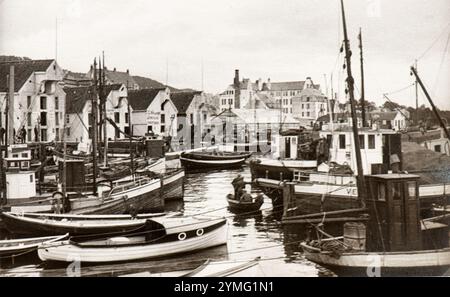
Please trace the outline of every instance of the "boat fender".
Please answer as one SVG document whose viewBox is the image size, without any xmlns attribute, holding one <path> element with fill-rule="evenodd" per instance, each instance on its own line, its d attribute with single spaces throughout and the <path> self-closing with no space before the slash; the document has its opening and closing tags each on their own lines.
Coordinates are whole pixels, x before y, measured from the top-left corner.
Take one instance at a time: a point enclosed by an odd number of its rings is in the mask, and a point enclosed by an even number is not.
<svg viewBox="0 0 450 297">
<path fill-rule="evenodd" d="M 185 235 L 187 234 L 183 232 L 178 234 L 178 239 L 181 241 L 185 240 L 187 235 Z"/>
<path fill-rule="evenodd" d="M 202 236 L 204 233 L 204 229 L 199 229 L 196 231 L 196 235 L 198 236 Z"/>
</svg>

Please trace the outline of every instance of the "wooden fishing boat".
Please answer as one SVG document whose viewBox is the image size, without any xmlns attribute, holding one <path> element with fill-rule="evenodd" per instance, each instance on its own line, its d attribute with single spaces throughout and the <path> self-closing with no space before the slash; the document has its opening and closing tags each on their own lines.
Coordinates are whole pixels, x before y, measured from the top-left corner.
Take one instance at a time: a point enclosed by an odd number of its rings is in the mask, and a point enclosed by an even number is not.
<svg viewBox="0 0 450 297">
<path fill-rule="evenodd" d="M 130 215 L 60 215 L 56 214 L 26 213 L 21 214 L 6 212 L 2 212 L 1 216 L 6 229 L 15 234 L 49 235 L 62 234 L 79 235 L 112 233 L 123 232 L 135 230 L 145 225 L 147 219 L 164 215 L 163 213 L 159 214 L 144 214 L 133 217 Z"/>
<path fill-rule="evenodd" d="M 227 196 L 227 200 L 229 205 L 229 209 L 234 212 L 253 212 L 258 211 L 264 202 L 264 196 L 266 196 L 262 193 L 251 193 L 252 198 L 252 202 L 245 202 L 238 200 L 235 199 L 233 194 L 228 194 Z"/>
<path fill-rule="evenodd" d="M 43 237 L 39 237 L 20 239 L 16 239 L 0 240 L 0 256 L 3 257 L 14 256 L 18 256 L 25 253 L 30 252 L 37 248 L 40 245 L 46 243 L 51 243 L 59 241 L 64 239 L 68 237 L 68 233 L 64 235 L 53 236 Z"/>
<path fill-rule="evenodd" d="M 382 174 L 366 176 L 369 198 L 366 202 L 369 215 L 369 219 L 366 224 L 358 223 L 344 223 L 344 236 L 337 238 L 321 232 L 331 238 L 302 242 L 301 246 L 307 259 L 328 268 L 339 275 L 395 276 L 418 275 L 442 275 L 450 270 L 449 226 L 443 223 L 435 222 L 433 218 L 420 220 L 420 205 L 418 197 L 418 182 L 419 176 L 408 174 Z"/>
<path fill-rule="evenodd" d="M 320 248 L 314 247 L 305 243 L 301 243 L 306 259 L 324 266 L 341 276 L 346 275 L 367 275 L 371 273 L 376 273 L 375 269 L 379 269 L 379 276 L 384 276 L 441 275 L 450 270 L 450 248 L 397 252 L 344 252 L 338 256 L 332 251 L 324 251 Z M 337 238 L 333 240 L 341 240 Z"/>
<path fill-rule="evenodd" d="M 163 257 L 175 254 L 190 252 L 215 246 L 226 244 L 227 240 L 227 228 L 226 219 L 221 218 L 217 219 L 191 217 L 189 218 L 155 218 L 147 220 L 146 225 L 139 230 L 98 239 L 89 238 L 88 236 L 72 237 L 68 240 L 56 243 L 46 244 L 39 247 L 38 254 L 41 260 L 46 261 L 55 261 L 70 262 L 75 254 L 77 260 L 83 262 L 94 262 L 99 263 L 129 261 L 151 258 Z"/>
<path fill-rule="evenodd" d="M 238 153 L 222 152 L 218 153 L 210 152 L 192 152 L 190 153 L 181 153 L 180 158 L 181 163 L 187 170 L 221 169 L 238 168 L 244 164 L 246 159 L 250 157 L 251 153 Z"/>
</svg>

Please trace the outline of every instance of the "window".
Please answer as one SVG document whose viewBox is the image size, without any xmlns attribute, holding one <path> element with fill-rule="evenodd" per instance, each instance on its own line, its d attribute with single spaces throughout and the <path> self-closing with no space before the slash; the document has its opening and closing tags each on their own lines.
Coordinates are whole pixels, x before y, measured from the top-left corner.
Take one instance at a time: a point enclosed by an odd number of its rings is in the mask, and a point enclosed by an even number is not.
<svg viewBox="0 0 450 297">
<path fill-rule="evenodd" d="M 55 97 L 55 110 L 59 110 L 59 98 L 57 97 Z"/>
<path fill-rule="evenodd" d="M 128 127 L 124 127 L 124 132 L 126 135 L 130 135 L 130 127 L 126 126 Z"/>
<path fill-rule="evenodd" d="M 88 135 L 89 139 L 92 139 L 93 137 L 93 131 L 92 127 L 89 127 L 88 130 Z"/>
<path fill-rule="evenodd" d="M 391 187 L 392 193 L 392 198 L 395 200 L 400 200 L 402 196 L 403 192 L 403 184 L 400 182 L 396 182 L 392 183 L 392 189 Z"/>
<path fill-rule="evenodd" d="M 193 124 L 194 124 L 194 114 L 190 114 L 190 123 Z"/>
<path fill-rule="evenodd" d="M 308 110 L 307 115 L 308 118 L 310 116 L 310 112 Z"/>
<path fill-rule="evenodd" d="M 33 113 L 29 112 L 27 114 L 27 123 L 28 127 L 31 127 L 32 125 L 32 114 Z"/>
<path fill-rule="evenodd" d="M 34 177 L 33 173 L 32 175 L 31 173 L 29 177 L 30 177 L 30 183 L 33 183 Z"/>
<path fill-rule="evenodd" d="M 302 107 L 303 110 L 304 108 L 304 104 L 303 103 L 301 107 Z"/>
<path fill-rule="evenodd" d="M 385 201 L 386 199 L 386 188 L 384 183 L 378 183 L 378 200 Z"/>
<path fill-rule="evenodd" d="M 41 126 L 47 126 L 47 113 L 45 112 L 41 112 L 40 118 L 40 122 Z"/>
<path fill-rule="evenodd" d="M 47 140 L 47 129 L 41 129 L 41 141 L 46 142 Z"/>
<path fill-rule="evenodd" d="M 55 112 L 55 125 L 58 126 L 59 124 L 59 112 Z"/>
<path fill-rule="evenodd" d="M 302 117 L 304 117 L 304 112 L 302 112 Z"/>
<path fill-rule="evenodd" d="M 363 135 L 359 135 L 360 150 L 361 149 L 365 149 L 365 136 Z"/>
<path fill-rule="evenodd" d="M 114 115 L 114 119 L 115 123 L 120 123 L 120 113 L 119 112 L 115 112 Z"/>
<path fill-rule="evenodd" d="M 31 96 L 27 96 L 27 108 L 29 109 L 31 106 Z"/>
<path fill-rule="evenodd" d="M 125 113 L 125 123 L 129 123 L 129 113 Z"/>
<path fill-rule="evenodd" d="M 416 199 L 416 182 L 412 181 L 408 182 L 407 181 L 408 191 L 409 199 L 412 200 Z"/>
<path fill-rule="evenodd" d="M 66 130 L 66 136 L 70 136 L 71 132 L 70 134 L 70 127 L 67 127 Z"/>
<path fill-rule="evenodd" d="M 233 100 L 232 99 L 228 99 L 228 105 L 232 105 L 233 104 Z"/>
<path fill-rule="evenodd" d="M 115 136 L 116 140 L 118 138 L 120 138 L 120 131 L 117 129 L 115 129 Z"/>
<path fill-rule="evenodd" d="M 371 149 L 375 149 L 375 135 L 368 135 L 368 148 Z"/>
<path fill-rule="evenodd" d="M 308 103 L 306 106 L 307 110 L 308 109 L 310 108 L 310 104 Z"/>
<path fill-rule="evenodd" d="M 55 131 L 55 140 L 58 141 L 59 141 L 60 135 L 59 136 L 60 131 L 59 128 L 56 128 Z"/>
<path fill-rule="evenodd" d="M 160 118 L 161 116 L 161 122 L 162 124 L 165 123 L 165 114 L 161 114 Z"/>
<path fill-rule="evenodd" d="M 434 147 L 434 151 L 437 152 L 441 152 L 441 145 L 435 145 Z"/>
<path fill-rule="evenodd" d="M 161 125 L 161 133 L 164 133 L 165 131 L 165 125 Z"/>
<path fill-rule="evenodd" d="M 333 147 L 332 136 L 333 135 L 327 135 L 327 143 L 329 148 L 332 148 Z"/>
<path fill-rule="evenodd" d="M 161 106 L 161 111 L 164 111 L 164 109 L 166 101 L 162 103 Z"/>
<path fill-rule="evenodd" d="M 203 114 L 203 120 L 206 121 L 207 119 L 207 114 L 205 114 L 207 113 Z"/>
<path fill-rule="evenodd" d="M 30 142 L 32 141 L 32 129 L 27 129 L 27 141 Z"/>
<path fill-rule="evenodd" d="M 47 109 L 47 97 L 43 96 L 41 97 L 40 98 L 40 109 L 45 109 L 43 110 Z"/>
<path fill-rule="evenodd" d="M 345 149 L 346 147 L 346 136 L 344 134 L 340 134 L 342 135 L 339 135 L 339 148 L 341 149 Z"/>
</svg>

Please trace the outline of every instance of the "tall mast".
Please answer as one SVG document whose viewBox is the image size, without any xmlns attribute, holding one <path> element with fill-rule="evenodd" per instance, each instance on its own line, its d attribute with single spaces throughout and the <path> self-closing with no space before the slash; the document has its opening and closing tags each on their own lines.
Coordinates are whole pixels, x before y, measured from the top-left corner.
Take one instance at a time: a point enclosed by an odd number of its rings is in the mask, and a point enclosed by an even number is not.
<svg viewBox="0 0 450 297">
<path fill-rule="evenodd" d="M 367 127 L 366 116 L 365 97 L 364 73 L 363 58 L 363 49 L 362 36 L 362 32 L 361 27 L 359 33 L 358 37 L 359 39 L 360 57 L 361 77 L 361 100 L 360 98 L 361 109 L 362 121 L 363 127 Z"/>
<path fill-rule="evenodd" d="M 415 93 L 416 107 L 415 114 L 416 118 L 415 119 L 415 123 L 418 124 L 419 120 L 419 115 L 418 98 L 418 81 L 416 76 L 415 85 Z M 416 73 L 418 72 L 417 69 L 417 60 L 415 60 L 415 65 Z"/>
<path fill-rule="evenodd" d="M 100 79 L 102 87 L 102 101 L 101 99 L 102 104 L 103 122 L 102 121 L 103 127 L 104 151 L 103 156 L 104 154 L 104 167 L 106 168 L 108 165 L 108 160 L 107 156 L 108 148 L 107 125 L 107 119 L 106 102 L 106 98 L 107 94 L 105 92 L 105 69 L 106 71 L 104 56 L 104 52 L 102 52 L 103 58 L 103 66 L 102 73 Z"/>
<path fill-rule="evenodd" d="M 352 121 L 352 126 L 356 159 L 357 167 L 357 181 L 358 195 L 361 202 L 363 206 L 365 206 L 366 192 L 364 181 L 364 174 L 362 164 L 359 138 L 357 122 L 357 116 L 355 108 L 354 87 L 354 79 L 352 75 L 351 68 L 351 54 L 347 31 L 345 15 L 344 6 L 343 0 L 341 0 L 342 16 L 343 25 L 344 41 L 347 75 L 347 84 L 350 101 Z"/>
<path fill-rule="evenodd" d="M 95 57 L 94 62 L 94 82 L 93 93 L 91 97 L 91 101 L 92 107 L 91 106 L 92 122 L 92 147 L 93 169 L 93 194 L 96 195 L 97 193 L 96 183 L 97 173 L 97 143 L 98 139 L 97 134 L 98 130 L 97 129 L 97 95 L 98 97 L 97 89 L 98 85 L 97 84 L 97 63 Z"/>
<path fill-rule="evenodd" d="M 433 111 L 440 124 L 446 135 L 449 140 L 450 140 L 450 134 L 443 120 L 439 114 L 439 113 L 431 98 L 423 83 L 417 73 L 417 70 L 414 68 L 416 67 L 411 66 L 411 70 L 412 72 L 415 76 L 418 83 L 422 89 L 431 106 L 432 106 Z"/>
<path fill-rule="evenodd" d="M 9 83 L 9 97 L 7 102 L 8 110 L 7 115 L 8 113 L 8 140 L 9 144 L 13 144 L 15 143 L 14 138 L 14 104 L 14 98 L 15 84 L 14 86 L 15 80 L 15 69 L 13 65 L 10 66 Z"/>
<path fill-rule="evenodd" d="M 132 177 L 134 178 L 134 165 L 133 152 L 132 137 L 133 133 L 132 129 L 133 127 L 131 123 L 131 110 L 130 106 L 129 97 L 128 97 L 127 98 L 127 103 L 128 115 L 129 133 L 128 138 L 129 136 L 129 141 L 130 159 L 130 165 Z M 128 84 L 128 80 L 127 83 L 127 96 L 128 96 Z"/>
</svg>

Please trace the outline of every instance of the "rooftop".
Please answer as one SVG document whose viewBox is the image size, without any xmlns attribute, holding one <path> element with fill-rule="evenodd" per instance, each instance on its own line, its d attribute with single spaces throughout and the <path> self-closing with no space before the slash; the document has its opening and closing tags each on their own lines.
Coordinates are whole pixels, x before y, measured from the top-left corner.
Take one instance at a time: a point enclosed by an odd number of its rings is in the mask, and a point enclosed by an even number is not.
<svg viewBox="0 0 450 297">
<path fill-rule="evenodd" d="M 153 88 L 155 89 L 150 89 L 132 90 L 128 91 L 128 101 L 131 106 L 134 110 L 146 110 L 153 101 L 160 91 L 165 91 L 165 88 Z"/>
<path fill-rule="evenodd" d="M 197 95 L 199 95 L 203 92 L 199 91 L 188 91 L 186 92 L 175 92 L 171 93 L 171 99 L 177 109 L 178 113 L 181 114 L 185 114 L 190 105 L 192 101 L 195 97 Z"/>
<path fill-rule="evenodd" d="M 35 72 L 45 72 L 55 60 L 50 59 L 48 60 L 29 60 L 0 62 L 0 92 L 6 92 L 8 87 L 7 88 L 6 76 L 9 75 L 11 65 L 14 65 L 14 91 L 18 92 L 25 83 L 30 76 Z"/>
</svg>

